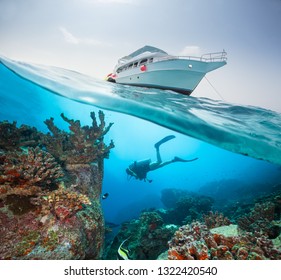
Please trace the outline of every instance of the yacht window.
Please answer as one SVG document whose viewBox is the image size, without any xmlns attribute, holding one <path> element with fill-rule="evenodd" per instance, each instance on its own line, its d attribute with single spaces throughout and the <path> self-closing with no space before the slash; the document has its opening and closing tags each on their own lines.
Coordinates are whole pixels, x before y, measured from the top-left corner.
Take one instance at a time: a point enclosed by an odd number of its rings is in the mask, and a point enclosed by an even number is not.
<svg viewBox="0 0 281 280">
<path fill-rule="evenodd" d="M 138 62 L 135 62 L 133 65 L 134 69 L 136 66 L 137 68 Z"/>
<path fill-rule="evenodd" d="M 140 61 L 140 65 L 145 65 L 147 63 L 147 59 L 144 59 Z"/>
<path fill-rule="evenodd" d="M 153 58 L 151 58 L 153 57 L 149 58 L 149 63 L 152 63 L 153 62 Z"/>
<path fill-rule="evenodd" d="M 122 72 L 123 68 L 122 67 L 117 69 L 117 73 L 118 73 Z"/>
<path fill-rule="evenodd" d="M 132 68 L 133 64 L 130 64 L 128 67 L 128 69 Z"/>
</svg>

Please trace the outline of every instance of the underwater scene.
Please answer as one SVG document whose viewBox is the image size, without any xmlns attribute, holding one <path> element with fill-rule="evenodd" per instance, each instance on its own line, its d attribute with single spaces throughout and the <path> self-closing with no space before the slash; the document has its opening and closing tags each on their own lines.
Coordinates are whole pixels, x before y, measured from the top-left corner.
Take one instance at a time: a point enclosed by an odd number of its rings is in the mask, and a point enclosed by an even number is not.
<svg viewBox="0 0 281 280">
<path fill-rule="evenodd" d="M 25 260 L 77 259 L 114 260 L 248 260 L 281 259 L 281 114 L 266 109 L 183 95 L 169 91 L 112 84 L 67 69 L 18 62 L 2 57 L 0 63 L 0 259 Z"/>
</svg>

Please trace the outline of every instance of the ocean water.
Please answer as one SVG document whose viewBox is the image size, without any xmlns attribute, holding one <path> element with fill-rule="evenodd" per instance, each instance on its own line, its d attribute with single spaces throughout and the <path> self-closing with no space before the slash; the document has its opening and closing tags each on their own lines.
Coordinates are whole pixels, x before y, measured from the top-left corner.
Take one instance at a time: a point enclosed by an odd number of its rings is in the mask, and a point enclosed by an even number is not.
<svg viewBox="0 0 281 280">
<path fill-rule="evenodd" d="M 114 123 L 104 140 L 107 144 L 112 138 L 116 147 L 111 150 L 109 159 L 105 159 L 103 193 L 109 193 L 108 198 L 101 201 L 106 221 L 118 224 L 137 217 L 143 209 L 164 207 L 161 201 L 162 190 L 169 188 L 183 189 L 197 193 L 211 195 L 221 203 L 240 201 L 251 201 L 256 197 L 273 191 L 275 186 L 281 183 L 281 114 L 261 108 L 234 104 L 203 98 L 188 97 L 174 92 L 112 84 L 69 70 L 47 66 L 42 66 L 13 61 L 7 58 L 0 58 L 0 120 L 17 121 L 18 125 L 25 124 L 35 127 L 44 132 L 48 132 L 44 120 L 53 117 L 57 126 L 61 129 L 68 130 L 66 124 L 60 117 L 61 112 L 70 119 L 80 120 L 83 125 L 91 125 L 90 112 L 103 109 L 107 123 Z M 186 163 L 176 162 L 147 174 L 152 183 L 127 178 L 125 170 L 133 161 L 150 158 L 156 161 L 155 143 L 167 135 L 177 136 L 161 146 L 160 150 L 163 161 L 170 160 L 176 156 L 186 159 L 198 157 L 197 161 Z"/>
</svg>

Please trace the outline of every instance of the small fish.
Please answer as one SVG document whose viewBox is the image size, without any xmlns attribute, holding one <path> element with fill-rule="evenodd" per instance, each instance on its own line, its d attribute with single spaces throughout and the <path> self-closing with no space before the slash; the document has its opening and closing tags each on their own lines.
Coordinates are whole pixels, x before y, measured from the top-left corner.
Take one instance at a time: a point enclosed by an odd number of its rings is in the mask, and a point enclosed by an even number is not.
<svg viewBox="0 0 281 280">
<path fill-rule="evenodd" d="M 123 241 L 120 245 L 117 252 L 118 255 L 117 256 L 118 260 L 130 260 L 129 255 L 129 250 L 126 249 L 122 247 L 123 245 L 130 237 L 129 237 Z"/>
<path fill-rule="evenodd" d="M 109 193 L 106 193 L 102 195 L 102 199 L 106 199 L 109 195 Z"/>
</svg>

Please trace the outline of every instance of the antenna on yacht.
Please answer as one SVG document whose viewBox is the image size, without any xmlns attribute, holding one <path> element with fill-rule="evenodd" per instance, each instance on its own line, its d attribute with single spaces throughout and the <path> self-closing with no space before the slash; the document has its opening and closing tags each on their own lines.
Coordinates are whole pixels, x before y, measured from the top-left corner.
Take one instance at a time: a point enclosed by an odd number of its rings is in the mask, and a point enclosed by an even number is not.
<svg viewBox="0 0 281 280">
<path fill-rule="evenodd" d="M 211 83 L 205 75 L 205 78 L 209 84 L 218 95 L 223 101 L 226 101 L 219 92 Z"/>
</svg>

